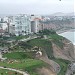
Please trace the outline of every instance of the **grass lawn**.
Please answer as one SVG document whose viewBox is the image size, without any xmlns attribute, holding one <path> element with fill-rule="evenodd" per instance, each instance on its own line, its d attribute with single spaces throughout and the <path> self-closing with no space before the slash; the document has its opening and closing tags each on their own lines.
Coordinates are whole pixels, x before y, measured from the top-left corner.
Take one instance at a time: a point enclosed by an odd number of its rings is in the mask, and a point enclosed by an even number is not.
<svg viewBox="0 0 75 75">
<path fill-rule="evenodd" d="M 61 36 L 60 36 L 57 34 L 52 34 L 48 35 L 48 38 L 53 40 L 52 41 L 56 44 L 61 48 L 63 48 L 63 45 L 62 40 L 65 38 Z"/>
<path fill-rule="evenodd" d="M 39 67 L 45 66 L 45 63 L 40 60 L 32 59 L 25 59 L 23 60 L 18 60 L 18 62 L 9 63 L 7 62 L 0 62 L 0 66 L 5 66 L 11 68 L 20 69 L 24 71 L 28 71 L 31 75 L 37 75 L 37 73 L 35 71 L 36 68 L 41 68 Z"/>
<path fill-rule="evenodd" d="M 20 60 L 27 58 L 25 59 L 30 58 L 34 58 L 34 56 L 35 52 L 10 52 L 12 53 L 7 53 L 3 55 L 3 57 L 7 57 L 9 59 L 22 59 Z"/>
<path fill-rule="evenodd" d="M 31 59 L 31 57 L 27 55 L 26 56 L 23 52 L 19 53 L 21 52 L 16 52 L 12 53 L 4 54 L 4 57 L 6 57 L 10 59 L 11 60 L 7 60 L 4 62 L 0 62 L 0 66 L 5 66 L 11 68 L 19 69 L 25 71 L 29 71 L 27 72 L 31 74 L 29 75 L 38 75 L 36 71 L 37 68 L 40 68 L 47 65 L 47 64 L 40 60 L 35 59 Z M 13 63 L 9 63 L 9 61 L 12 61 L 13 59 Z M 17 62 L 15 62 L 16 59 Z M 19 58 L 20 58 L 20 59 L 19 60 Z"/>
<path fill-rule="evenodd" d="M 0 69 L 0 75 L 21 75 L 23 75 L 18 73 L 16 74 L 16 72 L 8 70 Z"/>
<path fill-rule="evenodd" d="M 43 48 L 41 49 L 44 50 L 47 54 L 49 58 L 53 57 L 53 55 L 52 44 L 49 40 L 43 39 L 42 39 L 36 38 L 38 39 L 34 39 L 27 42 L 27 43 L 33 47 L 35 46 Z"/>
</svg>

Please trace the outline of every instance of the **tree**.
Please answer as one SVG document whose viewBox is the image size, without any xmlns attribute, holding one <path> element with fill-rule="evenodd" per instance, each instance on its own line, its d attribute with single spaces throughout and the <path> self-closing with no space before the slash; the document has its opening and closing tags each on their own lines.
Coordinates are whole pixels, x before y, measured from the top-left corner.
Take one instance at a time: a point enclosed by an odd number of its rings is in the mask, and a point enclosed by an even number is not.
<svg viewBox="0 0 75 75">
<path fill-rule="evenodd" d="M 52 30 L 45 29 L 41 31 L 38 32 L 42 35 L 47 35 L 52 34 L 56 34 L 56 32 L 55 31 L 51 29 Z"/>
</svg>

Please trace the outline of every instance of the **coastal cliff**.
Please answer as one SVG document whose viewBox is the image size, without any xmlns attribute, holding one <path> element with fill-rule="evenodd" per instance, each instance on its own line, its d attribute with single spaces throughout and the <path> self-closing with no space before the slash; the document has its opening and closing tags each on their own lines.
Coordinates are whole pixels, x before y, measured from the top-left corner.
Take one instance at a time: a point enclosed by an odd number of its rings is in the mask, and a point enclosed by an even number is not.
<svg viewBox="0 0 75 75">
<path fill-rule="evenodd" d="M 75 58 L 74 50 L 74 46 L 69 40 L 65 38 L 62 42 L 63 42 L 64 45 L 63 48 L 60 48 L 57 44 L 53 43 L 52 42 L 53 49 L 53 53 L 56 58 L 60 58 L 70 60 L 74 60 L 75 59 L 74 56 Z"/>
<path fill-rule="evenodd" d="M 54 41 L 51 39 L 50 41 L 51 41 L 52 44 L 53 56 L 54 56 L 54 58 L 51 58 L 50 57 L 48 58 L 48 54 L 47 53 L 43 53 L 43 56 L 42 57 L 39 57 L 40 60 L 44 61 L 46 63 L 49 65 L 50 68 L 47 68 L 47 70 L 44 69 L 41 69 L 41 70 L 39 69 L 40 71 L 39 71 L 40 73 L 39 74 L 41 75 L 46 75 L 47 74 L 47 75 L 50 75 L 53 74 L 53 75 L 60 75 L 61 74 L 61 71 L 63 73 L 62 75 L 65 75 L 66 72 L 66 70 L 68 66 L 69 61 L 73 61 L 75 59 L 74 57 L 74 45 L 71 43 L 72 42 L 65 38 L 61 41 L 63 43 L 63 47 L 61 48 L 60 46 L 55 43 L 54 43 Z M 48 74 L 48 72 L 45 71 L 50 70 L 50 72 L 53 72 L 51 74 Z M 63 69 L 63 67 L 65 67 L 66 66 L 66 68 Z M 61 65 L 63 63 L 63 65 Z M 41 72 L 44 71 L 44 72 Z M 59 68 L 59 69 L 58 69 Z M 65 69 L 65 70 L 64 69 Z M 46 72 L 46 73 L 45 72 Z M 40 74 L 41 73 L 41 74 Z M 43 74 L 42 74 L 43 73 Z"/>
<path fill-rule="evenodd" d="M 16 43 L 18 44 L 14 43 L 17 44 L 11 48 L 10 49 L 11 52 L 7 53 L 2 56 L 6 57 L 7 57 L 7 58 L 12 60 L 13 59 L 17 59 L 15 60 L 20 59 L 25 59 L 29 60 L 28 62 L 27 60 L 27 63 L 25 62 L 24 61 L 20 63 L 22 63 L 24 62 L 24 64 L 26 63 L 27 64 L 29 63 L 30 66 L 30 61 L 31 59 L 31 63 L 32 63 L 33 63 L 33 64 L 31 64 L 32 66 L 32 68 L 31 66 L 27 67 L 25 70 L 32 75 L 34 74 L 32 73 L 39 75 L 52 75 L 50 74 L 55 75 L 65 75 L 69 62 L 73 61 L 74 59 L 74 47 L 72 43 L 67 39 L 55 33 L 51 33 L 53 34 L 46 35 L 42 35 L 41 37 L 41 34 L 39 38 L 37 35 L 37 38 L 32 39 L 25 41 L 20 41 Z M 36 65 L 34 67 L 34 64 L 33 62 L 35 62 Z M 31 72 L 31 67 L 33 70 Z M 40 63 L 42 64 L 38 64 L 38 62 Z M 40 54 L 41 51 L 41 56 Z M 36 61 L 37 59 L 37 63 Z"/>
</svg>

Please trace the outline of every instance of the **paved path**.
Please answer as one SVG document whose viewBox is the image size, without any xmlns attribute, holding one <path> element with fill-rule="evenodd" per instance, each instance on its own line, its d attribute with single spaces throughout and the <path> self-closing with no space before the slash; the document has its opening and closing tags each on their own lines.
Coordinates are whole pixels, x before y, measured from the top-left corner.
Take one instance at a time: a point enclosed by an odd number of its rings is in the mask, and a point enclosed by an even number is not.
<svg viewBox="0 0 75 75">
<path fill-rule="evenodd" d="M 24 75 L 30 75 L 25 72 L 18 70 L 10 68 L 8 68 L 0 67 L 0 69 L 4 69 L 14 71 Z"/>
</svg>

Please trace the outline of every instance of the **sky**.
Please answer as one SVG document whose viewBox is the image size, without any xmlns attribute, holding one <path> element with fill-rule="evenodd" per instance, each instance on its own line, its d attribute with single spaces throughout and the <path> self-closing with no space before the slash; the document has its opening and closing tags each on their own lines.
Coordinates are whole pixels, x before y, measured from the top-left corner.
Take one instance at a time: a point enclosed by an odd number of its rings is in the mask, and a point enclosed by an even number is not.
<svg viewBox="0 0 75 75">
<path fill-rule="evenodd" d="M 0 14 L 52 14 L 57 12 L 68 13 L 74 12 L 74 9 L 75 5 L 74 7 L 75 0 L 60 0 L 62 1 L 56 0 L 0 0 Z"/>
</svg>

